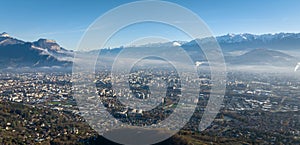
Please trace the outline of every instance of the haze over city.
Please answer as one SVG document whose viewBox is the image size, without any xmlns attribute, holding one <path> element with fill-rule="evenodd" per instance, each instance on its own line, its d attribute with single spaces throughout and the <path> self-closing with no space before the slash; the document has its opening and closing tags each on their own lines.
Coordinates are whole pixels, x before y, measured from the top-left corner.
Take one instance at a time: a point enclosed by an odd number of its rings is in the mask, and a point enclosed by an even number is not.
<svg viewBox="0 0 300 145">
<path fill-rule="evenodd" d="M 119 0 L 109 1 L 87 1 L 55 0 L 49 1 L 27 0 L 1 1 L 0 26 L 0 144 L 72 144 L 87 145 L 100 144 L 111 145 L 122 144 L 137 145 L 144 144 L 167 145 L 212 144 L 300 144 L 300 26 L 299 8 L 300 1 L 296 0 L 285 1 L 257 0 L 248 1 L 224 0 L 189 0 L 183 1 L 177 0 L 159 1 L 155 0 L 143 1 L 123 1 Z M 115 27 L 122 28 L 115 34 Z"/>
</svg>

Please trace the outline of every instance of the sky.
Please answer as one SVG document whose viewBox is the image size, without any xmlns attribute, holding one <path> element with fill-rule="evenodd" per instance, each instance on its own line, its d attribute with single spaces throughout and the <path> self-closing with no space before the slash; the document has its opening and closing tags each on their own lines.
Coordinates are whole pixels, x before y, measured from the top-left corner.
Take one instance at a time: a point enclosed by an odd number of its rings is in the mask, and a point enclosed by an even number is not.
<svg viewBox="0 0 300 145">
<path fill-rule="evenodd" d="M 133 2 L 132 0 L 92 0 L 88 1 L 80 0 L 50 0 L 46 1 L 36 0 L 1 0 L 0 25 L 0 32 L 7 32 L 13 37 L 27 41 L 35 41 L 41 38 L 54 39 L 63 47 L 69 49 L 76 49 L 76 48 L 86 29 L 99 17 L 109 10 L 126 3 Z M 250 33 L 257 34 L 287 32 L 300 32 L 300 18 L 299 14 L 300 0 L 221 0 L 167 0 L 189 9 L 198 15 L 209 27 L 212 32 L 215 36 L 224 35 L 230 33 Z M 122 44 L 128 42 L 131 37 L 123 37 L 134 32 L 138 34 L 150 35 L 155 30 L 169 36 L 171 40 L 184 40 L 188 41 L 185 36 L 177 34 L 173 28 L 167 28 L 164 26 L 155 24 L 146 28 L 142 26 L 131 27 L 118 37 L 114 38 L 119 40 L 111 43 L 112 46 L 117 46 Z"/>
</svg>

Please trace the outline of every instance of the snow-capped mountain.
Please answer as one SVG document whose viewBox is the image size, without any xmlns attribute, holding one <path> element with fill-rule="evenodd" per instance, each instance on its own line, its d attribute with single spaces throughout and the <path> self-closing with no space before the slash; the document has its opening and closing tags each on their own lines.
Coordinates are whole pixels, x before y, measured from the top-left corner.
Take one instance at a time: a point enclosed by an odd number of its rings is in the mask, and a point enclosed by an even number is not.
<svg viewBox="0 0 300 145">
<path fill-rule="evenodd" d="M 258 41 L 267 42 L 276 40 L 291 39 L 300 39 L 300 33 L 283 33 L 271 34 L 255 35 L 247 33 L 242 33 L 244 34 L 229 34 L 222 36 L 217 37 L 218 42 L 221 43 L 239 43 L 243 42 Z"/>
<path fill-rule="evenodd" d="M 300 61 L 300 57 L 299 59 L 291 54 L 285 54 L 285 51 L 294 51 L 299 52 L 300 48 L 300 33 L 286 33 L 270 34 L 256 35 L 245 33 L 243 34 L 229 34 L 217 37 L 216 38 L 220 45 L 225 57 L 226 63 L 230 65 L 281 65 L 292 64 Z M 12 37 L 5 32 L 0 34 L 0 68 L 26 66 L 70 66 L 71 62 L 73 58 L 74 52 L 63 48 L 54 40 L 44 39 L 40 39 L 34 42 L 26 42 Z M 156 48 L 161 48 L 159 53 L 169 54 L 169 49 L 163 49 L 166 48 L 181 47 L 184 49 L 194 62 L 205 62 L 206 60 L 205 54 L 201 50 L 195 40 L 189 42 L 179 41 L 174 41 L 163 43 L 155 43 L 138 46 L 132 46 L 109 49 L 101 49 L 100 55 L 105 56 L 105 58 L 115 58 L 121 50 L 125 48 L 130 49 L 136 53 L 140 51 L 147 51 L 147 49 Z M 86 52 L 87 55 L 96 53 L 96 51 Z M 207 43 L 209 39 L 206 41 L 201 41 Z"/>
<path fill-rule="evenodd" d="M 8 33 L 4 32 L 0 34 L 0 37 L 10 37 L 10 35 Z"/>
<path fill-rule="evenodd" d="M 175 47 L 173 46 L 177 47 L 175 46 L 180 46 L 188 42 L 185 41 L 173 41 L 169 42 L 166 42 L 152 43 L 141 45 L 135 47 Z"/>
<path fill-rule="evenodd" d="M 40 39 L 37 41 L 32 43 L 35 45 L 35 46 L 46 49 L 50 51 L 60 51 L 61 49 L 61 47 L 57 44 L 55 40 L 44 39 Z"/>
<path fill-rule="evenodd" d="M 256 35 L 245 33 L 241 34 L 229 34 L 222 36 L 216 37 L 216 41 L 217 40 L 224 54 L 226 62 L 231 65 L 285 65 L 289 64 L 294 65 L 294 62 L 298 60 L 297 58 L 292 55 L 283 53 L 286 51 L 300 51 L 300 33 L 286 33 L 270 34 Z M 201 50 L 197 43 L 198 39 L 188 42 L 172 41 L 172 42 L 149 44 L 147 45 L 126 47 L 129 49 L 135 49 L 135 51 L 147 51 L 144 49 L 150 49 L 156 47 L 162 47 L 160 48 L 169 47 L 182 47 L 187 53 L 195 62 L 199 61 L 203 62 L 207 60 L 206 59 L 205 55 Z M 123 48 L 117 48 L 113 49 L 108 49 L 102 50 L 101 54 L 105 56 L 113 57 L 117 55 Z M 206 38 L 199 41 L 206 43 L 211 42 L 211 38 Z M 169 53 L 165 52 L 163 48 L 160 53 Z"/>
<path fill-rule="evenodd" d="M 33 42 L 33 46 L 38 49 L 38 48 L 43 49 L 44 53 L 47 53 L 61 60 L 71 60 L 73 56 L 73 51 L 68 50 L 61 47 L 55 40 L 45 39 L 40 39 L 37 41 Z"/>
<path fill-rule="evenodd" d="M 10 37 L 10 35 L 8 33 L 4 32 L 0 34 L 0 46 L 3 46 L 13 44 L 23 44 L 26 42 Z"/>
<path fill-rule="evenodd" d="M 226 56 L 227 55 L 236 51 L 243 51 L 245 52 L 253 50 L 258 48 L 262 48 L 274 50 L 285 51 L 289 51 L 293 50 L 298 51 L 300 50 L 300 33 L 285 33 L 269 34 L 257 35 L 245 33 L 243 34 L 229 34 L 222 36 L 220 36 L 216 37 L 216 39 Z M 196 40 L 193 40 L 189 42 L 182 45 L 182 47 L 191 48 L 199 48 L 198 43 L 197 45 Z M 205 38 L 199 41 L 205 42 L 206 39 Z"/>
<path fill-rule="evenodd" d="M 46 39 L 41 39 L 35 42 L 25 42 L 12 37 L 8 34 L 4 32 L 5 33 L 1 33 L 0 38 L 0 68 L 13 67 L 25 67 L 23 66 L 32 67 L 55 66 L 64 66 L 72 64 L 71 63 L 71 62 L 66 60 L 67 55 L 63 55 L 63 57 L 58 56 L 57 54 L 64 54 L 63 51 L 68 52 L 68 51 L 62 48 L 54 41 L 50 41 Z"/>
<path fill-rule="evenodd" d="M 216 38 L 219 43 L 237 43 L 245 41 L 250 41 L 255 39 L 258 37 L 255 35 L 253 35 L 245 33 L 246 34 L 229 34 L 222 36 L 220 36 Z"/>
</svg>

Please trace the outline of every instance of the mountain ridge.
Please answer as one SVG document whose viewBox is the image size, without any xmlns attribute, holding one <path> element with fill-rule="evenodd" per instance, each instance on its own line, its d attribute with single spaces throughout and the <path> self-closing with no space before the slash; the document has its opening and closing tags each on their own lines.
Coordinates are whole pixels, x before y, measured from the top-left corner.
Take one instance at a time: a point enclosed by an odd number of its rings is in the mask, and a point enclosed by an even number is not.
<svg viewBox="0 0 300 145">
<path fill-rule="evenodd" d="M 27 42 L 11 37 L 8 33 L 4 32 L 0 34 L 0 68 L 15 67 L 38 67 L 61 66 L 61 67 L 70 65 L 71 63 L 70 61 L 62 60 L 57 56 L 56 57 L 56 53 L 62 53 L 58 51 L 66 50 L 62 48 L 54 41 L 50 41 L 46 39 L 41 39 L 35 42 Z"/>
<path fill-rule="evenodd" d="M 297 51 L 300 47 L 300 33 L 285 33 L 267 34 L 257 35 L 246 33 L 240 34 L 229 34 L 221 36 L 217 36 L 216 38 L 224 54 L 227 65 L 277 65 L 281 66 L 297 62 L 297 58 L 282 52 L 284 50 L 293 50 Z M 42 38 L 32 42 L 27 42 L 11 37 L 8 33 L 4 32 L 0 34 L 0 68 L 13 66 L 18 67 L 26 66 L 32 67 L 55 66 L 70 66 L 72 63 L 72 59 L 74 55 L 74 51 L 63 48 L 54 40 Z M 154 43 L 138 46 L 128 46 L 124 48 L 132 49 L 136 51 L 145 51 L 145 49 L 151 49 L 151 47 L 182 47 L 192 59 L 194 62 L 201 61 L 199 62 L 206 61 L 205 55 L 201 50 L 200 46 L 198 46 L 197 39 L 188 42 L 182 41 L 174 41 L 163 43 Z M 119 52 L 121 52 L 124 47 L 119 48 L 105 49 L 101 49 L 100 55 L 113 58 L 116 57 Z M 235 56 L 231 54 L 236 51 L 243 51 L 244 53 Z M 91 51 L 86 54 L 93 54 L 98 51 Z M 164 48 L 161 53 L 170 53 L 168 52 L 163 52 Z M 205 43 L 208 41 L 201 41 Z"/>
</svg>

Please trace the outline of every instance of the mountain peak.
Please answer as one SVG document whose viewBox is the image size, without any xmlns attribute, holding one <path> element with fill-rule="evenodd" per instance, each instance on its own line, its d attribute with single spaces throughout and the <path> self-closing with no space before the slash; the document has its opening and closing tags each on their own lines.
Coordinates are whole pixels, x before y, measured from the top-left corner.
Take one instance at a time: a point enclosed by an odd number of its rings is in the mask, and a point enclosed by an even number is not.
<svg viewBox="0 0 300 145">
<path fill-rule="evenodd" d="M 58 51 L 61 50 L 61 47 L 57 44 L 55 40 L 45 39 L 39 39 L 38 41 L 34 42 L 34 45 L 38 47 L 45 48 L 48 50 Z"/>
<path fill-rule="evenodd" d="M 10 37 L 10 35 L 8 33 L 4 32 L 0 34 L 0 37 Z"/>
<path fill-rule="evenodd" d="M 17 44 L 23 44 L 24 42 L 15 38 L 11 37 L 8 33 L 4 32 L 2 33 L 0 33 L 0 46 L 10 45 Z"/>
<path fill-rule="evenodd" d="M 38 40 L 38 42 L 49 43 L 56 43 L 56 41 L 54 40 L 41 38 L 41 39 Z"/>
</svg>

